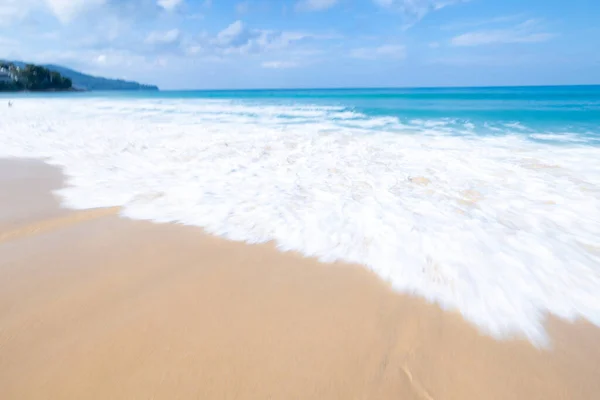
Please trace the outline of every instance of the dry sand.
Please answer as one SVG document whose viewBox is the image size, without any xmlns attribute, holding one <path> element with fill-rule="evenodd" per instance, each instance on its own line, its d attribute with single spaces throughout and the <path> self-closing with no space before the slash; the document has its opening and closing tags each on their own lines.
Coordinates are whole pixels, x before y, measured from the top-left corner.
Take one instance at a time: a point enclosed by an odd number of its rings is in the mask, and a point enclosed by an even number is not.
<svg viewBox="0 0 600 400">
<path fill-rule="evenodd" d="M 119 219 L 117 209 L 74 211 L 60 210 L 50 191 L 61 186 L 60 171 L 37 161 L 0 161 L 0 399 L 403 399 L 600 399 L 600 330 L 582 321 L 571 325 L 551 318 L 547 324 L 553 340 L 553 349 L 539 351 L 523 340 L 497 342 L 481 334 L 457 314 L 446 312 L 420 299 L 393 293 L 386 284 L 362 267 L 341 264 L 325 265 L 292 253 L 281 254 L 271 245 L 248 246 L 205 235 L 196 228 Z"/>
</svg>

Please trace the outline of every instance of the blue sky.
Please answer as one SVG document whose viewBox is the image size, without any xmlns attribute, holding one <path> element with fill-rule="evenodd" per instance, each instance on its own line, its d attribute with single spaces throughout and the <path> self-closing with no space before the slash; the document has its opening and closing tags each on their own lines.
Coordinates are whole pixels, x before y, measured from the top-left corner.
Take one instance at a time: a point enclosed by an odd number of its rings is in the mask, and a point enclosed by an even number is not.
<svg viewBox="0 0 600 400">
<path fill-rule="evenodd" d="M 496 85 L 579 84 L 600 84 L 600 1 L 590 0 L 213 0 L 0 0 L 0 58 L 61 64 L 84 72 L 157 84 L 164 89 L 320 87 L 465 86 Z"/>
</svg>

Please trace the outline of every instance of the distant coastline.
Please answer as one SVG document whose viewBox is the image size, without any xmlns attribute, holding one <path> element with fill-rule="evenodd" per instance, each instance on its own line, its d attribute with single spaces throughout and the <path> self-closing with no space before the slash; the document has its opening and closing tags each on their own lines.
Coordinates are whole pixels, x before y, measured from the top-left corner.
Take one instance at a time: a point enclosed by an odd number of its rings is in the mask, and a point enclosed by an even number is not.
<svg viewBox="0 0 600 400">
<path fill-rule="evenodd" d="M 72 84 L 70 88 L 53 88 L 53 90 L 41 89 L 34 89 L 24 90 L 24 88 L 17 88 L 7 89 L 6 87 L 2 88 L 2 78 L 0 75 L 0 92 L 21 92 L 25 91 L 36 92 L 76 92 L 99 91 L 159 91 L 158 86 L 119 79 L 113 79 L 94 76 L 82 73 L 63 66 L 48 64 L 36 66 L 47 70 L 52 74 L 58 74 L 62 77 L 70 80 Z M 11 65 L 16 69 L 20 70 L 24 69 L 29 65 L 33 65 L 20 61 L 6 61 L 0 60 L 0 65 Z M 7 79 L 5 76 L 5 83 Z"/>
</svg>

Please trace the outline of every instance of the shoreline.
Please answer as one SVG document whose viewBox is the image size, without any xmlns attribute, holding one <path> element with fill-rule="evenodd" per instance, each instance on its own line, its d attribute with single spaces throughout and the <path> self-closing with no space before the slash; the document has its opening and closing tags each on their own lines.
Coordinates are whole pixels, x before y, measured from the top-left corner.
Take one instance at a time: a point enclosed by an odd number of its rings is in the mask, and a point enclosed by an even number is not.
<svg viewBox="0 0 600 400">
<path fill-rule="evenodd" d="M 207 235 L 199 228 L 118 218 L 118 209 L 62 210 L 50 192 L 65 183 L 59 169 L 34 160 L 0 160 L 0 258 L 0 391 L 6 399 L 49 398 L 165 398 L 250 399 L 263 398 L 366 399 L 590 399 L 600 394 L 600 329 L 580 320 L 572 324 L 550 317 L 546 322 L 552 346 L 541 351 L 523 339 L 498 341 L 481 333 L 455 312 L 448 312 L 422 299 L 393 292 L 388 284 L 362 266 L 339 263 L 323 264 L 293 252 L 279 253 L 273 244 L 249 245 Z"/>
</svg>

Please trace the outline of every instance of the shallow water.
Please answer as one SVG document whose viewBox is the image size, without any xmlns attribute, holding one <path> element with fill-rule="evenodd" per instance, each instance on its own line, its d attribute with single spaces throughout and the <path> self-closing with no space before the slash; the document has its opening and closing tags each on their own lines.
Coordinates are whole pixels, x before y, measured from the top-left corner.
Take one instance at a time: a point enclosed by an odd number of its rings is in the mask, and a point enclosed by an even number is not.
<svg viewBox="0 0 600 400">
<path fill-rule="evenodd" d="M 542 323 L 547 312 L 569 320 L 582 317 L 600 326 L 600 88 L 594 87 L 553 88 L 321 90 L 127 93 L 98 93 L 45 96 L 15 95 L 13 108 L 0 107 L 0 156 L 42 157 L 65 168 L 71 186 L 60 191 L 65 206 L 76 208 L 122 206 L 125 217 L 202 226 L 210 233 L 252 243 L 275 240 L 282 250 L 296 250 L 326 261 L 341 260 L 363 264 L 390 281 L 397 290 L 417 294 L 450 309 L 456 309 L 485 332 L 499 338 L 521 334 L 540 346 L 548 342 Z"/>
</svg>

